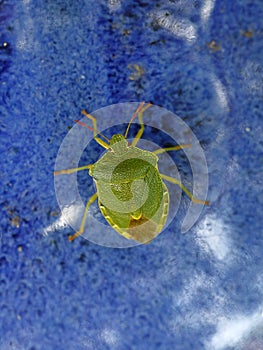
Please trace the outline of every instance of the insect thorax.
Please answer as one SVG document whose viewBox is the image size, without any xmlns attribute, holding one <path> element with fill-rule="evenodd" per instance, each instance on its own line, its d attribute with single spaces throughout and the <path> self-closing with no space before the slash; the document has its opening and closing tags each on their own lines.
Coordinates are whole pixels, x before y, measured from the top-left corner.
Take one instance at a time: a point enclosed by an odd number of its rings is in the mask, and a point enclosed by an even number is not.
<svg viewBox="0 0 263 350">
<path fill-rule="evenodd" d="M 123 179 L 119 181 L 127 181 L 142 178 L 142 173 L 147 172 L 147 169 L 143 170 L 141 167 L 142 164 L 144 168 L 150 166 L 157 167 L 158 158 L 156 155 L 148 151 L 140 149 L 136 147 L 126 146 L 126 139 L 112 145 L 117 147 L 113 151 L 109 151 L 104 154 L 91 168 L 89 173 L 95 180 L 108 182 L 112 182 L 112 178 L 113 174 L 120 171 L 123 175 Z"/>
</svg>

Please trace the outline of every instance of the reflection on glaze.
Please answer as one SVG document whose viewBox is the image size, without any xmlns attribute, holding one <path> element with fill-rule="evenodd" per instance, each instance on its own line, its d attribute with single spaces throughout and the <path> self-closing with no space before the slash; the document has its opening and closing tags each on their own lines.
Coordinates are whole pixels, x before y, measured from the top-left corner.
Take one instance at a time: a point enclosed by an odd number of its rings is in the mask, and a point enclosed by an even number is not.
<svg viewBox="0 0 263 350">
<path fill-rule="evenodd" d="M 221 218 L 218 218 L 213 215 L 207 215 L 203 221 L 198 225 L 197 232 L 197 242 L 202 249 L 208 253 L 213 255 L 219 260 L 224 260 L 230 253 L 230 242 L 228 238 L 230 229 L 226 225 Z"/>
<path fill-rule="evenodd" d="M 233 347 L 239 345 L 238 348 L 243 349 L 242 344 L 252 333 L 257 328 L 262 328 L 263 324 L 263 316 L 262 310 L 256 312 L 250 316 L 246 316 L 238 315 L 230 319 L 221 319 L 217 325 L 217 330 L 215 334 L 207 345 L 207 349 L 211 350 L 222 350 L 229 347 Z"/>
<path fill-rule="evenodd" d="M 151 16 L 153 17 L 154 23 L 163 28 L 171 32 L 177 37 L 181 39 L 187 40 L 189 42 L 194 42 L 197 38 L 196 28 L 192 22 L 186 19 L 181 19 L 177 18 L 174 16 L 169 12 L 164 10 L 154 12 Z"/>
</svg>

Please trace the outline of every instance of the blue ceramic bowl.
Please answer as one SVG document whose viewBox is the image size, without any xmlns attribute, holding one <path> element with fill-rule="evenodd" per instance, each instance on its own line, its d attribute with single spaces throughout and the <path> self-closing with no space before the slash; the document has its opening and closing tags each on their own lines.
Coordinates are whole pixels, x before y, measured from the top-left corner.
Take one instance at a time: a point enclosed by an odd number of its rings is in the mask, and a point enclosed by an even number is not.
<svg viewBox="0 0 263 350">
<path fill-rule="evenodd" d="M 155 1 L 107 0 L 46 1 L 42 0 L 1 1 L 0 42 L 0 147 L 1 151 L 0 186 L 1 221 L 0 244 L 0 350 L 65 350 L 103 349 L 124 350 L 242 350 L 263 349 L 263 293 L 262 170 L 263 159 L 262 126 L 263 88 L 262 55 L 263 5 L 261 0 L 218 1 L 212 0 Z M 56 197 L 53 173 L 57 154 L 64 138 L 84 108 L 90 113 L 113 104 L 133 102 L 137 105 L 142 101 L 149 101 L 173 113 L 188 125 L 203 148 L 207 164 L 209 206 L 204 208 L 195 225 L 185 234 L 181 234 L 181 227 L 190 203 L 189 199 L 183 194 L 176 214 L 161 234 L 149 244 L 120 249 L 99 245 L 81 237 L 70 243 L 67 238 L 74 231 L 63 218 Z M 193 185 L 193 174 L 189 160 L 183 152 L 173 152 L 172 160 L 177 167 L 182 182 L 191 190 Z M 161 120 L 157 129 L 146 127 L 143 138 L 164 147 L 171 146 L 173 140 L 164 132 Z M 94 191 L 92 180 L 86 173 L 77 176 L 80 195 L 84 202 Z M 93 139 L 81 159 L 81 164 L 94 163 L 101 154 L 102 148 Z M 89 214 L 103 224 L 94 227 L 92 233 L 103 235 L 104 220 L 95 202 Z M 119 132 L 126 121 L 119 116 L 119 125 L 105 132 Z M 178 188 L 170 191 L 171 200 L 180 195 Z M 132 138 L 140 126 L 135 122 L 130 131 Z M 69 157 L 74 155 L 73 148 L 69 148 Z"/>
</svg>

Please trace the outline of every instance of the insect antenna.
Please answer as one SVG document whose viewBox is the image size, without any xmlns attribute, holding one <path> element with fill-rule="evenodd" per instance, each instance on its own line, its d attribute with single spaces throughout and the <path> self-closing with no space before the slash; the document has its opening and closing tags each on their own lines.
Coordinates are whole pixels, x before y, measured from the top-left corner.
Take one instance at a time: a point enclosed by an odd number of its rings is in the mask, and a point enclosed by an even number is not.
<svg viewBox="0 0 263 350">
<path fill-rule="evenodd" d="M 142 102 L 137 108 L 133 115 L 132 116 L 130 121 L 127 127 L 124 137 L 127 138 L 128 132 L 130 128 L 131 124 L 136 117 L 137 115 L 137 113 L 139 113 L 143 107 L 145 103 L 146 102 Z"/>
<path fill-rule="evenodd" d="M 92 127 L 91 127 L 84 123 L 78 120 L 74 120 L 74 122 L 94 132 L 94 134 L 98 134 L 99 135 L 103 138 L 109 143 L 110 143 L 110 140 L 105 136 L 101 133 L 96 130 Z"/>
</svg>

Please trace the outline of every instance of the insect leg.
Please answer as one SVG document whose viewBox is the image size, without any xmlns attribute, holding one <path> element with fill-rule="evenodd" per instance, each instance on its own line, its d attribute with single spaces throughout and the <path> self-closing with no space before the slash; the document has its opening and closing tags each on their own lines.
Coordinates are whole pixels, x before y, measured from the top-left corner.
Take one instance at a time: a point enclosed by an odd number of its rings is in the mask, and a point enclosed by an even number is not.
<svg viewBox="0 0 263 350">
<path fill-rule="evenodd" d="M 182 144 L 184 145 L 180 145 L 171 147 L 163 148 L 153 151 L 152 153 L 157 154 L 159 154 L 170 151 L 175 151 L 186 148 L 190 148 L 191 146 L 191 144 Z"/>
<path fill-rule="evenodd" d="M 161 178 L 163 178 L 163 179 L 179 186 L 186 195 L 195 203 L 200 204 L 209 205 L 209 201 L 206 201 L 198 199 L 192 195 L 192 193 L 178 180 L 172 177 L 162 174 L 160 174 Z"/>
<path fill-rule="evenodd" d="M 91 204 L 95 201 L 98 196 L 97 192 L 91 196 L 86 205 L 84 214 L 82 220 L 80 228 L 75 234 L 68 237 L 69 241 L 72 241 L 83 233 L 84 231 L 85 224 L 89 208 Z"/>
<path fill-rule="evenodd" d="M 135 147 L 140 139 L 144 131 L 144 125 L 142 117 L 143 119 L 143 113 L 153 104 L 149 103 L 145 106 L 145 107 L 138 111 L 138 118 L 141 126 L 138 132 L 134 138 L 132 143 L 131 145 Z"/>
<path fill-rule="evenodd" d="M 69 169 L 57 171 L 54 172 L 55 177 L 56 175 L 65 174 L 69 174 L 83 170 L 89 169 L 93 166 L 92 165 L 91 163 L 90 165 L 88 165 L 76 168 Z"/>
<path fill-rule="evenodd" d="M 98 133 L 97 130 L 96 118 L 89 114 L 84 110 L 82 110 L 82 114 L 84 115 L 91 120 L 92 120 L 93 124 L 94 138 L 98 144 L 99 144 L 106 149 L 109 149 L 109 145 L 98 137 L 97 136 Z"/>
</svg>

